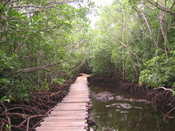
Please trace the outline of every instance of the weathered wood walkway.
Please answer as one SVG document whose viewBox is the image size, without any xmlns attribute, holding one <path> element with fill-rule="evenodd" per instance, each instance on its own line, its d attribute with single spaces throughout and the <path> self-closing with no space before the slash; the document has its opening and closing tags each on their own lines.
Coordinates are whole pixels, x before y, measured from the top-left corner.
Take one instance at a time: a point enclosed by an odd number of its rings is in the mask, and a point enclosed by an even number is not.
<svg viewBox="0 0 175 131">
<path fill-rule="evenodd" d="M 36 131 L 86 131 L 87 129 L 88 106 L 88 104 L 90 100 L 89 96 L 89 92 L 87 79 L 88 75 L 84 75 L 77 78 L 74 84 L 71 85 L 70 88 L 68 95 L 64 98 L 62 102 L 55 106 L 48 116 L 44 120 L 41 124 L 41 126 L 36 128 Z"/>
</svg>

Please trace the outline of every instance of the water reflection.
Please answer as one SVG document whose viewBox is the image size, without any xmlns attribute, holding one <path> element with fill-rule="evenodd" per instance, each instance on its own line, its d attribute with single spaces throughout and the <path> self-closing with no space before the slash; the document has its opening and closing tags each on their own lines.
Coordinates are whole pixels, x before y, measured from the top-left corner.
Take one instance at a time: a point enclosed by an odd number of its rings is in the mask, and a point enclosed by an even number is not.
<svg viewBox="0 0 175 131">
<path fill-rule="evenodd" d="M 174 131 L 175 129 L 175 122 L 174 120 L 164 121 L 161 119 L 161 115 L 154 111 L 151 105 L 143 103 L 137 102 L 116 101 L 108 102 L 101 102 L 94 100 L 93 101 L 93 108 L 92 113 L 95 120 L 98 126 L 97 131 Z"/>
</svg>

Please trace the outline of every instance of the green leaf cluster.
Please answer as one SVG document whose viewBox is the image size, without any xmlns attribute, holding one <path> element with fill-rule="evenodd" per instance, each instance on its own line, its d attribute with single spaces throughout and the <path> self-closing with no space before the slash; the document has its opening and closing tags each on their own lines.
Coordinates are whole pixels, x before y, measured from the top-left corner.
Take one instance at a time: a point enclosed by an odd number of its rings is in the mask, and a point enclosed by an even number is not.
<svg viewBox="0 0 175 131">
<path fill-rule="evenodd" d="M 108 74 L 114 75 L 122 79 L 149 85 L 153 87 L 162 86 L 174 86 L 174 56 L 173 52 L 175 48 L 174 44 L 175 40 L 174 16 L 170 13 L 174 11 L 173 5 L 174 1 L 170 0 L 170 1 L 163 0 L 162 2 L 158 1 L 156 5 L 155 4 L 145 0 L 119 0 L 110 5 L 105 7 L 99 11 L 99 19 L 91 33 L 93 34 L 91 48 L 90 63 L 93 73 L 98 74 Z M 158 8 L 157 5 L 162 5 L 159 7 L 166 7 L 170 12 L 166 11 L 162 8 Z"/>
<path fill-rule="evenodd" d="M 153 58 L 149 60 L 144 63 L 144 68 L 140 73 L 139 82 L 142 84 L 146 84 L 152 87 L 168 86 L 169 87 L 175 86 L 175 55 L 173 50 L 169 55 L 170 56 L 165 56 L 167 55 L 163 54 L 159 56 L 153 57 Z"/>
<path fill-rule="evenodd" d="M 37 1 L 33 0 L 20 0 L 15 2 L 14 6 L 10 1 L 4 4 L 4 2 L 0 2 L 0 93 L 1 91 L 0 98 L 1 101 L 13 101 L 20 100 L 29 99 L 32 92 L 38 90 L 49 89 L 53 82 L 57 84 L 61 84 L 67 79 L 75 75 L 74 67 L 82 61 L 80 56 L 83 56 L 85 50 L 79 51 L 81 50 L 74 51 L 74 46 L 77 46 L 79 41 L 83 39 L 87 39 L 87 35 L 84 35 L 85 29 L 87 30 L 88 25 L 88 21 L 86 15 L 88 11 L 88 7 L 80 7 L 78 8 L 66 3 L 64 4 L 54 4 L 49 0 L 41 0 Z M 78 47 L 83 49 L 85 48 L 83 44 Z M 32 11 L 30 6 L 33 6 Z M 78 4 L 76 1 L 74 4 Z M 48 65 L 54 65 L 52 66 L 46 66 Z"/>
</svg>

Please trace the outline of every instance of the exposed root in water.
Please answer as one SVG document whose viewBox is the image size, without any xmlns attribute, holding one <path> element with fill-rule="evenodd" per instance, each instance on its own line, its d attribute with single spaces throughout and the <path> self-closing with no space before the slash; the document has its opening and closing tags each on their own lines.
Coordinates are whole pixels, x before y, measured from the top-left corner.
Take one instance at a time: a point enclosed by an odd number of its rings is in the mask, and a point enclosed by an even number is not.
<svg viewBox="0 0 175 131">
<path fill-rule="evenodd" d="M 145 99 L 151 102 L 153 106 L 155 109 L 163 114 L 164 119 L 171 119 L 175 118 L 175 96 L 173 96 L 173 90 L 168 88 L 163 87 L 153 88 L 155 89 L 146 86 L 133 83 L 126 81 L 117 81 L 113 79 L 109 78 L 100 77 L 91 78 L 89 81 L 90 81 L 91 85 L 95 85 L 103 87 L 111 87 L 113 88 L 129 94 L 133 97 L 140 99 Z"/>
</svg>

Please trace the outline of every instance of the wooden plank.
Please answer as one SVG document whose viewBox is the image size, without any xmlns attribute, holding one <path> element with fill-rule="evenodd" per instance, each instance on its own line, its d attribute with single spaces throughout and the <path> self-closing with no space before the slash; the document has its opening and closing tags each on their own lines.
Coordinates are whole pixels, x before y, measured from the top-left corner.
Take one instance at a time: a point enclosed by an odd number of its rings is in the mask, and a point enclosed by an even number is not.
<svg viewBox="0 0 175 131">
<path fill-rule="evenodd" d="M 72 103 L 86 103 L 90 101 L 89 99 L 83 99 L 85 100 L 79 99 L 63 99 L 63 101 L 61 102 L 66 103 L 66 102 L 69 103 L 67 102 Z"/>
<path fill-rule="evenodd" d="M 87 102 L 91 100 L 88 98 L 83 98 L 81 99 L 77 98 L 71 99 L 73 98 L 66 98 L 62 100 L 64 101 L 62 102 L 67 101 L 74 101 L 72 102 L 77 101 L 75 102 L 81 101 L 79 102 L 86 101 L 84 102 L 88 101 Z"/>
<path fill-rule="evenodd" d="M 68 103 L 70 104 L 66 103 L 68 104 L 65 103 L 63 104 L 58 105 L 54 108 L 57 109 L 58 109 L 62 107 L 70 107 L 68 108 L 77 107 L 86 107 L 88 105 L 84 103 Z"/>
<path fill-rule="evenodd" d="M 74 116 L 51 116 L 44 118 L 44 120 L 51 119 L 56 119 L 69 120 L 75 120 L 79 119 L 83 120 L 87 119 L 87 115 L 83 115 L 79 116 L 81 115 L 77 116 L 78 115 Z"/>
<path fill-rule="evenodd" d="M 74 108 L 78 107 L 76 108 L 80 107 L 81 108 L 86 107 L 87 108 L 88 107 L 88 103 L 69 103 L 71 102 L 67 103 L 61 102 L 63 103 L 59 104 L 52 109 L 51 111 L 55 110 L 59 110 L 59 108 L 63 108 L 63 107 L 72 109 L 70 108 Z"/>
<path fill-rule="evenodd" d="M 66 105 L 75 106 L 73 105 L 82 106 L 88 106 L 88 103 L 58 103 L 60 104 L 56 104 L 58 105 L 54 107 L 56 108 L 60 106 L 68 106 Z"/>
<path fill-rule="evenodd" d="M 73 101 L 69 100 L 71 101 L 65 100 L 67 101 L 62 101 L 62 103 L 86 103 L 84 102 L 88 103 L 91 101 Z"/>
<path fill-rule="evenodd" d="M 73 128 L 74 129 L 71 128 L 65 129 L 65 127 L 61 128 L 54 129 L 50 128 L 38 129 L 36 130 L 39 131 L 88 131 L 85 129 Z"/>
<path fill-rule="evenodd" d="M 68 108 L 60 108 L 57 110 L 53 110 L 56 111 L 88 111 L 88 108 L 78 108 L 80 109 L 76 108 L 70 108 L 72 109 Z"/>
<path fill-rule="evenodd" d="M 86 116 L 88 113 L 84 110 L 80 111 L 56 111 L 50 112 L 52 113 L 48 115 L 51 116 L 57 116 L 55 115 L 60 116 L 69 116 L 67 115 L 74 116 L 74 115 L 81 116 Z"/>
<path fill-rule="evenodd" d="M 83 89 L 73 88 L 75 89 L 71 88 L 69 93 L 71 93 L 75 91 L 78 92 L 88 93 L 90 91 L 87 89 Z"/>
<path fill-rule="evenodd" d="M 81 96 L 83 97 L 79 96 L 81 97 L 75 96 L 68 96 L 65 98 L 69 99 L 67 98 L 74 99 L 89 99 L 89 97 L 87 97 Z M 85 104 L 86 104 L 86 103 L 85 102 Z"/>
<path fill-rule="evenodd" d="M 55 107 L 54 111 L 60 111 L 58 110 L 63 111 L 72 111 L 70 110 L 75 111 L 84 110 L 88 110 L 88 107 L 84 106 L 60 106 L 56 108 Z"/>
<path fill-rule="evenodd" d="M 70 121 L 66 120 L 59 120 L 55 121 L 54 119 L 54 121 L 50 120 L 49 121 L 45 121 L 41 123 L 43 124 L 47 124 L 47 123 L 51 124 L 55 124 L 56 126 L 60 126 L 56 124 L 59 123 L 60 123 L 63 124 L 61 123 L 66 124 L 86 124 L 87 120 L 81 120 L 83 121 L 78 120 L 80 121 L 68 120 Z M 61 126 L 62 126 L 62 125 L 61 124 Z"/>
<path fill-rule="evenodd" d="M 41 127 L 37 128 L 37 131 L 85 131 L 87 130 L 83 127 Z"/>
<path fill-rule="evenodd" d="M 71 94 L 75 94 L 84 95 L 89 94 L 89 91 L 83 91 L 73 90 L 69 92 L 68 95 Z M 83 94 L 80 94 L 81 93 Z"/>
<path fill-rule="evenodd" d="M 85 131 L 88 129 L 85 127 L 89 126 L 87 125 L 88 109 L 88 104 L 90 100 L 89 95 L 89 90 L 87 84 L 87 78 L 83 76 L 77 78 L 74 84 L 71 85 L 70 88 L 68 95 L 63 99 L 62 103 L 56 105 L 48 115 L 48 117 L 44 118 L 44 120 L 41 124 L 41 126 L 36 128 L 36 131 Z"/>
<path fill-rule="evenodd" d="M 42 123 L 41 126 L 45 127 L 43 126 L 48 127 L 79 127 L 84 126 L 85 127 L 88 125 L 84 123 L 76 123 L 64 122 L 66 123 L 60 122 L 48 122 L 46 123 Z"/>
<path fill-rule="evenodd" d="M 65 98 L 62 100 L 67 99 L 81 99 L 79 100 L 83 99 L 81 100 L 87 99 L 91 99 L 88 97 L 81 96 L 83 97 L 79 96 L 81 97 L 71 96 L 69 96 Z"/>
<path fill-rule="evenodd" d="M 87 92 L 83 92 L 73 91 L 69 93 L 68 96 L 70 95 L 75 96 L 89 96 L 89 93 Z"/>
<path fill-rule="evenodd" d="M 57 127 L 62 126 L 60 127 L 67 126 L 65 127 L 70 126 L 83 126 L 87 124 L 86 121 L 69 121 L 63 120 L 65 121 L 59 120 L 60 121 L 55 121 L 49 120 L 51 121 L 45 121 L 41 124 L 46 126 L 50 125 L 48 126 L 56 126 Z"/>
<path fill-rule="evenodd" d="M 67 111 L 61 110 L 56 110 L 52 111 L 49 115 L 53 114 L 51 115 L 55 114 L 59 115 L 61 118 L 62 114 L 65 116 L 70 116 L 68 115 L 72 116 L 76 116 L 75 115 L 79 116 L 83 116 L 88 114 L 87 110 L 65 110 Z"/>
<path fill-rule="evenodd" d="M 87 122 L 87 120 L 85 119 L 57 119 L 59 118 L 53 119 L 54 118 L 50 119 L 45 119 L 44 122 L 57 122 L 59 121 L 64 122 Z"/>
</svg>

